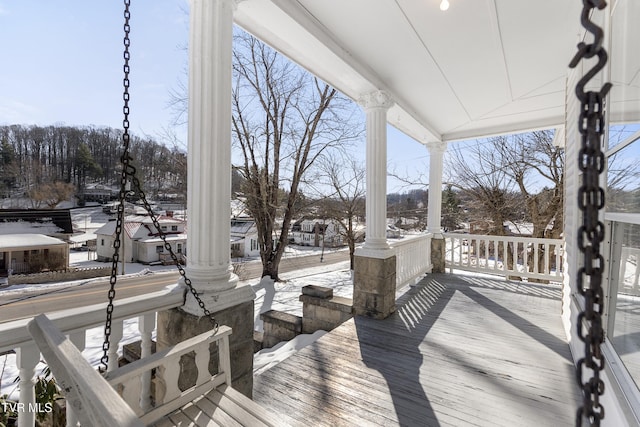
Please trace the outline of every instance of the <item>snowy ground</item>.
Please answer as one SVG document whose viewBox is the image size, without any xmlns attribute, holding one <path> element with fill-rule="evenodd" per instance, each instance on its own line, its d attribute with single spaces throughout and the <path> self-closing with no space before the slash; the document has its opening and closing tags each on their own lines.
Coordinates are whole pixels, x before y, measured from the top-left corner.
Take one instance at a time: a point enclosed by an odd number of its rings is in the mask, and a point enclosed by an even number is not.
<svg viewBox="0 0 640 427">
<path fill-rule="evenodd" d="M 262 331 L 262 322 L 259 318 L 259 313 L 274 309 L 298 315 L 302 314 L 302 305 L 298 300 L 302 287 L 311 284 L 334 288 L 334 295 L 348 297 L 352 297 L 351 275 L 348 261 L 339 263 L 281 274 L 282 282 L 275 283 L 271 280 L 250 280 L 243 282 L 253 287 L 256 292 L 255 307 L 255 328 Z M 312 335 L 301 336 L 289 343 L 283 343 L 271 349 L 264 350 L 256 355 L 254 365 L 254 372 L 262 372 L 318 338 L 323 333 L 319 332 Z M 18 376 L 15 355 L 0 356 L 0 395 L 9 394 L 13 399 L 17 398 L 18 385 L 15 381 Z M 87 330 L 86 347 L 83 354 L 93 366 L 98 366 L 102 353 L 103 327 Z M 13 294 L 27 294 L 37 290 L 42 291 L 44 287 L 51 289 L 62 286 L 73 286 L 80 282 L 67 282 L 42 285 L 18 285 L 6 288 L 1 291 Z M 79 252 L 71 251 L 70 264 L 78 266 L 105 266 L 105 263 L 88 260 L 87 252 Z M 139 339 L 137 328 L 137 318 L 125 322 L 122 345 Z M 151 267 L 131 262 L 126 267 L 127 274 L 140 274 L 148 270 L 155 271 L 172 270 L 174 266 L 155 266 Z M 292 248 L 287 251 L 287 257 L 309 255 L 318 248 Z M 36 368 L 36 375 L 40 375 L 45 366 L 42 362 Z"/>
<path fill-rule="evenodd" d="M 348 261 L 340 263 L 300 270 L 294 272 L 281 274 L 281 282 L 275 283 L 271 280 L 264 280 L 255 279 L 242 282 L 253 287 L 256 293 L 255 306 L 255 329 L 262 332 L 262 322 L 259 317 L 260 313 L 273 309 L 297 315 L 302 315 L 302 303 L 298 300 L 302 287 L 311 284 L 333 288 L 336 296 L 352 298 L 352 284 Z M 310 335 L 301 335 L 288 342 L 281 343 L 272 348 L 263 350 L 254 356 L 254 373 L 258 375 L 316 340 L 326 332 L 319 331 Z M 72 210 L 72 219 L 76 229 L 84 230 L 88 237 L 109 220 L 110 216 L 103 213 L 99 206 Z M 16 380 L 18 376 L 15 355 L 0 356 L 0 395 L 8 394 L 16 400 L 18 386 Z M 87 331 L 86 347 L 83 354 L 93 366 L 98 366 L 102 353 L 103 326 Z M 26 294 L 62 286 L 79 286 L 84 281 L 36 285 L 19 285 L 3 288 L 0 292 L 16 294 Z M 88 252 L 70 251 L 70 264 L 79 267 L 104 266 L 108 264 L 92 260 L 93 254 Z M 150 266 L 134 263 L 126 263 L 126 274 L 142 274 L 149 270 L 154 272 L 172 270 L 175 266 Z M 124 323 L 124 331 L 122 345 L 138 340 L 137 319 L 132 319 Z M 309 255 L 317 253 L 319 257 L 320 248 L 291 246 L 286 249 L 284 258 Z M 36 375 L 41 375 L 45 365 L 41 362 L 36 368 Z M 399 296 L 404 289 L 399 291 Z"/>
</svg>

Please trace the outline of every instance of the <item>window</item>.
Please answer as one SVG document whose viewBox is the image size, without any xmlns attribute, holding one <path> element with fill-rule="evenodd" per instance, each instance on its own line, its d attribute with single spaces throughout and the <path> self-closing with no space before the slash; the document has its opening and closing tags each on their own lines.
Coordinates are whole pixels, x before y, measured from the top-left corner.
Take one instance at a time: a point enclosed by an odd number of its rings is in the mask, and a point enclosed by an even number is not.
<svg viewBox="0 0 640 427">
<path fill-rule="evenodd" d="M 161 225 L 160 227 L 161 231 L 167 231 L 167 226 L 165 225 Z"/>
<path fill-rule="evenodd" d="M 606 345 L 611 346 L 635 383 L 640 385 L 640 335 L 637 331 L 640 318 L 640 161 L 640 103 L 637 93 L 636 79 L 640 54 L 635 43 L 630 43 L 631 36 L 636 33 L 631 30 L 639 17 L 637 2 L 630 0 L 619 0 L 611 16 L 610 55 L 610 79 L 615 85 L 608 103 L 608 138 L 605 149 L 607 182 L 604 217 L 607 230 L 603 252 L 608 258 L 608 279 L 603 284 L 608 303 L 604 315 L 607 337 Z M 621 382 L 623 377 L 614 373 Z"/>
<path fill-rule="evenodd" d="M 163 253 L 164 251 L 164 247 L 163 245 L 159 245 L 157 246 L 156 247 L 156 253 Z"/>
<path fill-rule="evenodd" d="M 104 240 L 105 239 L 101 239 L 101 246 L 104 246 L 105 245 Z"/>
<path fill-rule="evenodd" d="M 179 243 L 177 245 L 177 253 L 182 253 L 182 245 L 183 244 Z"/>
<path fill-rule="evenodd" d="M 612 245 L 612 253 L 610 269 L 610 293 L 609 318 L 607 326 L 608 338 L 634 380 L 638 383 L 640 379 L 640 367 L 638 363 L 638 351 L 639 339 L 636 330 L 640 309 L 640 224 L 612 221 L 611 225 Z"/>
<path fill-rule="evenodd" d="M 172 225 L 171 227 L 171 231 L 178 231 L 178 226 L 176 225 Z"/>
</svg>

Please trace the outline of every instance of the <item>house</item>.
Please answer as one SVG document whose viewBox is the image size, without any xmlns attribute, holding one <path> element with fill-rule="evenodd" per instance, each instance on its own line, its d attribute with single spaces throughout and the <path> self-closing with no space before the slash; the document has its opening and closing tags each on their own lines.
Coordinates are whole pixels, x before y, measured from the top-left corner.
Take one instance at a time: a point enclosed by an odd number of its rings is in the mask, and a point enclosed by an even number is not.
<svg viewBox="0 0 640 427">
<path fill-rule="evenodd" d="M 0 234 L 0 276 L 7 276 L 13 274 L 20 274 L 37 273 L 46 270 L 60 270 L 68 268 L 69 264 L 69 249 L 67 243 L 57 238 L 41 234 L 33 233 L 25 234 Z"/>
<path fill-rule="evenodd" d="M 336 220 L 330 219 L 302 219 L 297 221 L 291 226 L 290 239 L 292 243 L 304 246 L 325 247 L 338 247 L 343 245 L 343 237 L 341 233 L 341 226 Z"/>
<path fill-rule="evenodd" d="M 85 202 L 97 202 L 104 203 L 114 199 L 114 198 L 118 197 L 119 190 L 114 188 L 99 184 L 90 184 L 83 189 L 82 196 Z"/>
<path fill-rule="evenodd" d="M 124 238 L 121 242 L 120 258 L 130 262 L 139 262 L 145 264 L 157 262 L 169 263 L 173 262 L 168 251 L 165 247 L 158 231 L 149 216 L 125 216 L 124 226 Z M 170 216 L 157 216 L 160 228 L 166 237 L 167 242 L 178 257 L 182 262 L 186 254 L 186 244 L 187 238 L 185 222 Z M 97 239 L 96 243 L 97 261 L 111 261 L 114 253 L 113 244 L 115 239 L 116 221 L 114 220 L 109 222 L 95 232 Z"/>
<path fill-rule="evenodd" d="M 232 218 L 230 224 L 231 225 L 230 232 L 231 256 L 233 258 L 245 258 L 258 257 L 260 253 L 258 242 L 258 235 L 255 220 L 247 217 L 241 217 L 237 218 Z"/>
<path fill-rule="evenodd" d="M 68 209 L 0 209 L 0 234 L 14 234 L 18 233 L 23 234 L 31 233 L 36 234 L 41 234 L 67 241 L 70 239 L 74 232 L 69 208 Z"/>
</svg>

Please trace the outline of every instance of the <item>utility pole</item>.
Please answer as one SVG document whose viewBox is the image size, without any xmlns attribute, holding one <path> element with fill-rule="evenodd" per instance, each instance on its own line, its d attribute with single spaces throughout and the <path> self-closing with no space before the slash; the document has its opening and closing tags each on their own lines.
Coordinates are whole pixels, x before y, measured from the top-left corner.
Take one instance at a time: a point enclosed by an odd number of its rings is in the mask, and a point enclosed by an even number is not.
<svg viewBox="0 0 640 427">
<path fill-rule="evenodd" d="M 322 236 L 322 246 L 320 262 L 322 263 L 323 262 L 323 258 L 325 246 L 325 240 L 326 228 L 326 224 L 325 226 L 326 220 L 324 216 L 323 217 Z"/>
</svg>

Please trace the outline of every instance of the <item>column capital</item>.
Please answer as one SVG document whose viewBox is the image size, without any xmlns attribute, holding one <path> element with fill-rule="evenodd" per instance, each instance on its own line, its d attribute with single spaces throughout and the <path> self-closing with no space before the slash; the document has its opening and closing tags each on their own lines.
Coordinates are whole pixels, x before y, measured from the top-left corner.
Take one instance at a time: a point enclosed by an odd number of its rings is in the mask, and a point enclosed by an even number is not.
<svg viewBox="0 0 640 427">
<path fill-rule="evenodd" d="M 359 98 L 357 102 L 366 110 L 373 109 L 383 109 L 387 110 L 393 106 L 394 102 L 390 95 L 384 91 L 378 90 L 363 95 Z"/>
<path fill-rule="evenodd" d="M 428 142 L 425 144 L 429 152 L 438 152 L 443 153 L 446 151 L 448 144 L 447 142 L 439 141 L 436 141 L 432 142 Z"/>
</svg>

